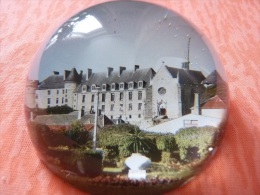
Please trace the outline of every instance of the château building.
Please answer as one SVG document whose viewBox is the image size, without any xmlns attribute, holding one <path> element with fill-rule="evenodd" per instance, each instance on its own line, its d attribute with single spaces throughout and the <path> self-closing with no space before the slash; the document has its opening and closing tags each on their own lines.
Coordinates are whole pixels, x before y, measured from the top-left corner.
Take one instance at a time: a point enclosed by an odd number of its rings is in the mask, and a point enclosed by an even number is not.
<svg viewBox="0 0 260 195">
<path fill-rule="evenodd" d="M 128 70 L 124 67 L 119 67 L 118 71 L 110 67 L 104 72 L 94 72 L 89 68 L 83 76 L 82 70 L 79 74 L 74 67 L 71 71 L 65 70 L 63 76 L 56 71 L 50 76 L 41 82 L 35 92 L 35 106 L 40 109 L 45 109 L 48 107 L 67 105 L 75 110 L 80 110 L 85 114 L 93 114 L 97 111 L 111 119 L 119 119 L 126 122 L 135 123 L 142 120 L 151 119 L 161 115 L 166 116 L 171 119 L 177 118 L 186 114 L 190 113 L 190 109 L 193 105 L 194 101 L 194 93 L 202 93 L 205 88 L 202 83 L 205 78 L 201 71 L 189 70 L 189 63 L 185 62 L 181 68 L 170 67 L 163 64 L 156 73 L 152 68 L 140 69 L 139 65 L 135 65 L 132 70 Z"/>
</svg>

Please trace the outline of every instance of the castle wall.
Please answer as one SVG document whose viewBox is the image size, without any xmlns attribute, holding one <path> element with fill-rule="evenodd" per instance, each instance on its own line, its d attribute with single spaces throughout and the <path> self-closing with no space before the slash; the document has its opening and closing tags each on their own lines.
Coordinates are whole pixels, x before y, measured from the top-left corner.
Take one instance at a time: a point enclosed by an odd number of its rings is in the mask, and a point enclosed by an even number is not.
<svg viewBox="0 0 260 195">
<path fill-rule="evenodd" d="M 43 90 L 37 90 L 35 91 L 35 95 L 36 107 L 41 109 L 45 109 L 49 107 L 60 106 L 65 104 L 64 91 L 63 89 L 47 89 Z"/>
<path fill-rule="evenodd" d="M 77 86 L 78 85 L 74 82 L 66 82 L 64 86 L 65 94 L 65 105 L 67 105 L 72 108 L 73 108 L 74 98 L 74 92 Z"/>
<path fill-rule="evenodd" d="M 145 115 L 146 88 L 141 88 L 143 89 L 123 90 L 109 91 L 105 91 L 99 92 L 99 96 L 98 107 L 102 114 L 106 115 L 109 119 L 117 119 L 121 116 L 122 120 L 130 122 L 144 119 Z M 78 98 L 74 103 L 74 107 L 78 110 L 83 109 L 86 114 L 91 113 L 91 111 L 96 111 L 96 93 L 90 92 L 75 94 L 73 95 Z M 114 94 L 114 100 L 111 100 L 111 94 Z M 85 101 L 82 103 L 83 95 L 85 95 Z M 102 94 L 105 94 L 105 99 L 102 99 Z M 128 97 L 131 95 L 128 93 L 132 93 L 132 98 Z M 142 92 L 141 98 L 139 97 Z"/>
</svg>

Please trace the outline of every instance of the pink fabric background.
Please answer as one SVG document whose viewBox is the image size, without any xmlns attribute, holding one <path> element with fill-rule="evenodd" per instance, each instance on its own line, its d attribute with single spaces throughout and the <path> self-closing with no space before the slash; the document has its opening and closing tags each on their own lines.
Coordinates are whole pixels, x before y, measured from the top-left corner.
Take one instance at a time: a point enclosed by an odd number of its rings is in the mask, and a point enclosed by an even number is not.
<svg viewBox="0 0 260 195">
<path fill-rule="evenodd" d="M 170 8 L 189 20 L 209 39 L 226 71 L 229 82 L 230 92 L 230 114 L 223 139 L 217 154 L 203 172 L 187 185 L 170 193 L 171 194 L 177 193 L 182 195 L 191 194 L 213 195 L 218 194 L 254 195 L 260 193 L 260 42 L 260 0 L 148 0 Z M 52 33 L 55 28 L 71 16 L 83 9 L 98 3 L 106 1 L 102 0 L 1 0 L 0 7 L 0 91 L 0 194 L 8 195 L 17 194 L 84 194 L 84 193 L 67 184 L 48 171 L 39 160 L 28 135 L 23 112 L 23 103 L 26 78 L 30 65 L 43 40 Z"/>
</svg>

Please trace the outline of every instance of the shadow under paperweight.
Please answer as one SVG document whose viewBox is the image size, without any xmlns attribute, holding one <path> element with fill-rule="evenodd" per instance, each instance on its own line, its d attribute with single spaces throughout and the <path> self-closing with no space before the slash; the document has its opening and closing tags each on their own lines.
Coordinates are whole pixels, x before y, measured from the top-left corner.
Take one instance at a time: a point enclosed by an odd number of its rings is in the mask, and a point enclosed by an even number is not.
<svg viewBox="0 0 260 195">
<path fill-rule="evenodd" d="M 228 111 L 228 91 L 226 78 L 222 67 L 205 38 L 188 22 L 180 16 L 169 9 L 152 4 L 134 1 L 115 1 L 96 5 L 86 9 L 71 17 L 59 27 L 39 52 L 28 76 L 25 101 L 25 111 L 29 134 L 41 160 L 51 171 L 74 186 L 91 194 L 161 194 L 181 186 L 200 172 L 216 151 L 222 134 Z"/>
</svg>

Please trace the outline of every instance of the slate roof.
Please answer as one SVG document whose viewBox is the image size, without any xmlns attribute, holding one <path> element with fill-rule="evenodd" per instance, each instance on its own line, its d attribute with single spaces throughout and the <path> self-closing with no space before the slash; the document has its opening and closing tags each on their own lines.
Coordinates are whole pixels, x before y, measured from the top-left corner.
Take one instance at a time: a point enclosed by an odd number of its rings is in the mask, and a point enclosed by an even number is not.
<svg viewBox="0 0 260 195">
<path fill-rule="evenodd" d="M 82 85 L 92 86 L 94 84 L 100 86 L 103 84 L 111 85 L 113 82 L 118 84 L 122 82 L 126 83 L 133 82 L 144 81 L 148 84 L 155 74 L 157 73 L 151 68 L 132 70 L 123 70 L 120 77 L 118 71 L 112 71 L 108 78 L 107 76 L 107 72 L 93 73 L 87 81 L 86 79 L 86 75 L 82 75 L 82 71 L 79 75 L 75 67 L 71 71 L 65 70 L 65 80 L 62 75 L 53 75 L 42 81 L 39 85 L 38 89 L 55 89 L 64 88 L 65 82 L 74 82 L 78 83 L 79 85 L 76 90 L 79 94 L 82 90 Z M 174 79 L 179 75 L 179 80 L 180 84 L 200 84 L 204 79 L 205 81 L 205 77 L 200 71 L 192 70 L 188 70 L 171 67 L 165 66 Z"/>
<path fill-rule="evenodd" d="M 77 120 L 77 115 L 73 114 L 61 114 L 59 115 L 40 115 L 36 117 L 34 121 L 40 124 L 51 125 L 71 125 L 73 121 Z"/>
<path fill-rule="evenodd" d="M 74 68 L 70 71 L 66 70 L 65 75 L 65 81 L 70 81 L 78 83 L 80 83 L 82 79 L 82 71 L 79 75 L 76 69 Z"/>
<path fill-rule="evenodd" d="M 56 125 L 71 125 L 74 121 L 78 120 L 78 113 L 76 112 L 71 112 L 73 113 L 66 114 L 62 114 L 40 115 L 36 116 L 35 120 L 34 121 L 40 124 L 51 125 L 55 126 Z M 99 117 L 98 115 L 97 123 L 99 127 L 103 127 L 105 125 L 110 125 L 114 123 L 105 115 L 100 115 Z M 89 115 L 84 115 L 80 120 L 84 125 L 89 124 L 93 124 L 94 122 L 95 115 L 93 114 L 87 114 Z"/>
<path fill-rule="evenodd" d="M 71 71 L 67 70 L 65 70 L 65 81 L 64 80 L 64 76 L 62 75 L 58 75 L 57 72 L 54 71 L 56 74 L 50 76 L 41 82 L 40 83 L 38 87 L 38 89 L 57 89 L 64 88 L 64 86 L 65 82 L 71 82 L 69 81 L 75 82 L 79 84 L 82 80 L 82 71 L 79 75 L 75 68 L 74 67 Z"/>
<path fill-rule="evenodd" d="M 203 80 L 202 84 L 216 84 L 217 82 L 217 71 L 215 70 L 210 74 L 209 74 L 205 80 Z"/>
<path fill-rule="evenodd" d="M 63 77 L 62 75 L 52 75 L 50 76 L 41 82 L 40 83 L 38 87 L 38 89 L 57 89 L 64 88 L 64 84 Z"/>
<path fill-rule="evenodd" d="M 215 96 L 211 98 L 206 102 L 204 104 L 202 107 L 202 109 L 226 109 L 225 103 L 218 97 L 220 96 L 215 95 L 217 96 Z"/>
<path fill-rule="evenodd" d="M 148 68 L 146 69 L 137 69 L 136 71 L 132 70 L 123 70 L 120 76 L 119 75 L 118 71 L 112 71 L 108 78 L 107 76 L 107 72 L 93 73 L 88 80 L 83 81 L 78 87 L 76 91 L 76 92 L 80 93 L 82 90 L 82 85 L 92 86 L 94 84 L 100 86 L 103 84 L 106 84 L 111 85 L 112 83 L 116 83 L 118 84 L 122 82 L 127 83 L 133 81 L 133 82 L 144 81 L 149 84 L 151 77 L 152 79 L 155 74 L 155 72 L 152 68 Z"/>
<path fill-rule="evenodd" d="M 172 76 L 173 78 L 177 78 L 179 75 L 179 83 L 182 84 L 201 84 L 201 83 L 205 78 L 201 71 L 191 70 L 182 69 L 171 67 L 165 66 L 166 68 Z"/>
</svg>

